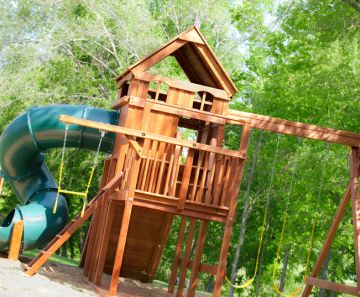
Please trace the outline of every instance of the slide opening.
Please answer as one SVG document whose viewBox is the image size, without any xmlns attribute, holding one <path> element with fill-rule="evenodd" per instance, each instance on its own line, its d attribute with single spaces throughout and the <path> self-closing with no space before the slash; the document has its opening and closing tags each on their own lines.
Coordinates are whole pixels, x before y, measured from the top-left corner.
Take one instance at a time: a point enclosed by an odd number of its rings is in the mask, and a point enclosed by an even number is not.
<svg viewBox="0 0 360 297">
<path fill-rule="evenodd" d="M 2 227 L 7 227 L 12 223 L 15 213 L 15 209 L 13 209 L 6 217 L 1 226 Z"/>
</svg>

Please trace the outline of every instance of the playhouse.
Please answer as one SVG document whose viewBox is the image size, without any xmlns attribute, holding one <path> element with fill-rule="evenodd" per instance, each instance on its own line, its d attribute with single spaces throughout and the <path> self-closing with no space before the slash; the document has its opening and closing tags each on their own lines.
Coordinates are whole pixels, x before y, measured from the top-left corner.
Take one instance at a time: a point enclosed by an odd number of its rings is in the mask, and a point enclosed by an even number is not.
<svg viewBox="0 0 360 297">
<path fill-rule="evenodd" d="M 335 130 L 232 110 L 228 106 L 237 89 L 200 32 L 196 27 L 192 27 L 133 65 L 117 78 L 118 96 L 111 108 L 118 113 L 117 123 L 109 123 L 77 117 L 65 111 L 58 120 L 63 123 L 116 134 L 111 155 L 105 161 L 99 193 L 86 206 L 83 212 L 71 220 L 48 244 L 28 266 L 27 273 L 32 276 L 50 256 L 92 215 L 91 223 L 82 257 L 82 265 L 86 276 L 103 296 L 114 296 L 122 290 L 118 285 L 119 275 L 145 282 L 154 280 L 175 215 L 181 217 L 168 292 L 174 294 L 176 278 L 178 277 L 176 296 L 183 296 L 187 271 L 191 274 L 187 297 L 195 296 L 200 271 L 215 276 L 214 296 L 219 297 L 226 272 L 226 264 L 240 185 L 247 154 L 249 136 L 252 128 L 342 144 L 351 147 L 352 156 L 351 180 L 312 274 L 307 280 L 303 296 L 309 296 L 313 286 L 325 287 L 336 286 L 337 290 L 350 290 L 357 297 L 360 287 L 351 289 L 344 285 L 318 280 L 317 276 L 348 202 L 352 199 L 353 203 L 357 274 L 360 280 L 359 246 L 360 206 L 358 190 L 360 134 Z M 217 265 L 201 262 L 210 221 L 223 224 L 224 230 L 222 244 Z M 168 56 L 174 57 L 189 80 L 181 81 L 151 72 L 153 66 Z M 226 124 L 241 125 L 238 150 L 229 150 L 223 146 L 224 130 Z M 192 141 L 180 139 L 181 127 L 192 130 L 196 138 Z M 112 275 L 110 284 L 103 283 L 103 272 Z M 192 243 L 196 237 L 194 255 L 191 259 Z"/>
</svg>

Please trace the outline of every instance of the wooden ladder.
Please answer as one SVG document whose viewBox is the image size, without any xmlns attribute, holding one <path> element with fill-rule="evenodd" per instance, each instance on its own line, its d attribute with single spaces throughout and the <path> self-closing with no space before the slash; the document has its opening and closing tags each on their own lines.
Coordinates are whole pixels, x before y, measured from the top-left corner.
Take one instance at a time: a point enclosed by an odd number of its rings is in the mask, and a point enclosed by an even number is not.
<svg viewBox="0 0 360 297">
<path fill-rule="evenodd" d="M 35 274 L 40 268 L 48 259 L 52 255 L 71 237 L 90 216 L 94 213 L 96 209 L 104 203 L 109 197 L 119 186 L 123 176 L 123 171 L 121 173 L 115 176 L 105 187 L 101 189 L 98 193 L 88 204 L 85 209 L 83 217 L 82 218 L 80 213 L 75 216 L 47 245 L 39 254 L 38 256 L 33 259 L 25 269 L 27 274 L 31 276 Z"/>
</svg>

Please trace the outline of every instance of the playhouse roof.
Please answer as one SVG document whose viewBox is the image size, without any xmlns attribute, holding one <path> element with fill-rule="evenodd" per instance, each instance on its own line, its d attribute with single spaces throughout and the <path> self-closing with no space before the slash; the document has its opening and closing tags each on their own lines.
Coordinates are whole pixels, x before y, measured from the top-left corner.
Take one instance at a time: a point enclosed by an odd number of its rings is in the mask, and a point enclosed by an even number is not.
<svg viewBox="0 0 360 297">
<path fill-rule="evenodd" d="M 160 47 L 150 54 L 129 67 L 126 71 L 117 78 L 118 82 L 131 76 L 131 77 L 136 76 L 145 71 L 166 57 L 171 55 L 174 56 L 177 61 L 190 81 L 194 83 L 224 90 L 231 97 L 238 90 L 208 44 L 203 36 L 196 27 L 192 27 Z"/>
</svg>

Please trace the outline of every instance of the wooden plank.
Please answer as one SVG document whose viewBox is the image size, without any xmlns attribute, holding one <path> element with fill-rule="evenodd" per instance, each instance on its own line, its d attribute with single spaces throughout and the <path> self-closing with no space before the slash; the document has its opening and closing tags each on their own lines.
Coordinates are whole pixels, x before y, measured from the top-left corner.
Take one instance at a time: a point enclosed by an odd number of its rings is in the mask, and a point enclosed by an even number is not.
<svg viewBox="0 0 360 297">
<path fill-rule="evenodd" d="M 225 177 L 223 180 L 223 187 L 221 195 L 221 201 L 220 205 L 223 206 L 228 206 L 228 200 L 229 192 L 228 190 L 230 182 L 229 177 L 230 179 L 231 167 L 232 159 L 230 159 L 227 161 Z"/>
<path fill-rule="evenodd" d="M 201 37 L 197 34 L 196 30 L 191 30 L 187 32 L 183 34 L 182 33 L 180 37 L 179 35 L 179 39 L 189 41 L 194 43 L 205 44 Z"/>
<path fill-rule="evenodd" d="M 135 152 L 138 156 L 140 159 L 142 156 L 142 149 L 141 147 L 133 137 L 129 136 L 127 136 L 128 140 L 130 144 L 133 148 Z"/>
<path fill-rule="evenodd" d="M 176 295 L 178 297 L 182 297 L 185 283 L 187 269 L 188 263 L 189 260 L 191 255 L 192 245 L 196 223 L 196 219 L 190 219 L 189 229 L 188 232 L 184 255 L 182 261 L 181 267 L 181 271 L 179 279 L 178 287 Z"/>
<path fill-rule="evenodd" d="M 164 82 L 170 86 L 168 87 L 189 91 L 195 93 L 204 91 L 209 93 L 213 95 L 214 97 L 225 100 L 229 100 L 230 99 L 227 93 L 223 90 L 202 85 L 189 82 L 182 81 L 166 77 L 157 74 L 153 74 L 148 72 L 144 72 L 136 76 L 136 78 L 150 82 L 155 81 L 160 81 Z"/>
<path fill-rule="evenodd" d="M 192 191 L 190 196 L 190 200 L 195 201 L 196 196 L 196 192 L 198 181 L 199 176 L 202 163 L 203 159 L 204 152 L 202 151 L 200 151 L 197 157 L 198 157 L 197 164 L 195 167 L 196 168 L 195 175 L 193 182 L 193 184 Z"/>
<path fill-rule="evenodd" d="M 185 206 L 186 199 L 188 195 L 190 179 L 192 170 L 194 155 L 194 150 L 190 149 L 189 148 L 188 155 L 186 160 L 186 164 L 185 166 L 180 189 L 180 195 L 179 199 L 178 208 L 179 210 L 183 210 Z"/>
<path fill-rule="evenodd" d="M 355 262 L 357 281 L 357 291 L 360 296 L 360 206 L 359 187 L 358 182 L 359 184 L 359 174 L 358 170 L 360 161 L 359 158 L 359 149 L 352 146 L 350 154 L 350 177 L 351 193 L 352 209 L 352 213 L 354 233 L 354 246 Z"/>
<path fill-rule="evenodd" d="M 208 173 L 208 166 L 210 157 L 210 153 L 209 152 L 205 152 L 206 155 L 205 158 L 202 175 L 200 184 L 199 189 L 199 191 L 197 192 L 195 201 L 197 202 L 201 202 L 205 188 L 205 184 Z"/>
<path fill-rule="evenodd" d="M 226 125 L 226 120 L 223 116 L 208 112 L 194 109 L 188 107 L 184 107 L 176 106 L 169 104 L 161 102 L 155 102 L 151 100 L 148 100 L 148 104 L 151 104 L 151 109 L 156 111 L 163 112 L 183 117 L 190 117 L 190 118 L 222 125 Z M 238 123 L 242 123 L 244 122 L 240 122 Z"/>
<path fill-rule="evenodd" d="M 0 177 L 0 197 L 2 194 L 4 182 L 4 178 L 2 177 Z"/>
<path fill-rule="evenodd" d="M 123 106 L 129 103 L 130 97 L 128 96 L 124 96 L 120 98 L 115 101 L 111 106 L 112 109 L 119 109 Z"/>
<path fill-rule="evenodd" d="M 172 150 L 171 151 L 170 159 L 167 173 L 165 183 L 163 195 L 167 195 L 169 194 L 169 190 L 171 181 L 170 180 L 173 169 L 173 167 L 175 155 L 176 146 L 173 146 Z"/>
<path fill-rule="evenodd" d="M 319 279 L 312 277 L 306 277 L 305 282 L 307 286 L 311 286 L 312 287 L 314 286 L 336 292 L 343 293 L 355 296 L 359 296 L 357 288 L 348 285 L 336 283 L 330 281 Z"/>
<path fill-rule="evenodd" d="M 167 155 L 167 150 L 169 146 L 170 145 L 165 143 L 164 150 L 162 154 L 161 164 L 160 167 L 158 176 L 157 181 L 155 192 L 156 193 L 160 193 L 160 185 L 161 187 L 164 181 L 164 175 L 165 163 Z"/>
<path fill-rule="evenodd" d="M 187 297 L 194 297 L 195 295 L 196 289 L 198 285 L 199 277 L 199 272 L 201 269 L 201 261 L 206 239 L 206 235 L 208 227 L 208 221 L 202 221 L 200 227 L 198 235 L 194 258 L 191 269 L 191 274 L 190 283 L 189 285 Z"/>
<path fill-rule="evenodd" d="M 18 260 L 21 247 L 22 243 L 22 239 L 24 227 L 24 222 L 25 221 L 22 220 L 15 222 L 12 229 L 10 243 L 9 250 L 8 259 L 14 260 Z"/>
<path fill-rule="evenodd" d="M 227 92 L 230 97 L 234 94 L 233 84 L 230 78 L 230 81 L 226 73 L 225 76 L 223 70 L 221 66 L 217 65 L 216 61 L 213 56 L 207 45 L 196 45 L 196 47 L 202 58 L 203 58 L 213 75 L 221 85 L 223 89 Z"/>
<path fill-rule="evenodd" d="M 177 242 L 176 246 L 175 251 L 174 259 L 171 273 L 169 281 L 168 292 L 168 293 L 173 294 L 178 270 L 180 257 L 181 256 L 182 246 L 184 238 L 186 226 L 186 218 L 182 216 L 181 220 Z"/>
<path fill-rule="evenodd" d="M 61 115 L 59 120 L 65 123 L 78 125 L 101 130 L 115 133 L 133 136 L 146 139 L 150 139 L 167 143 L 169 143 L 181 146 L 215 153 L 239 158 L 244 159 L 245 158 L 244 153 L 239 152 L 226 149 L 220 147 L 216 147 L 191 141 L 186 141 L 171 137 L 155 134 L 133 129 L 101 123 L 99 122 L 81 119 L 65 115 Z"/>
<path fill-rule="evenodd" d="M 270 131 L 278 133 L 292 135 L 317 140 L 357 147 L 360 147 L 360 134 L 353 133 L 347 131 L 325 128 L 319 126 L 290 121 L 272 117 L 259 115 L 235 110 L 229 110 L 227 116 L 229 120 L 233 119 L 238 121 L 243 120 L 251 121 L 251 126 L 258 129 Z"/>
<path fill-rule="evenodd" d="M 222 66 L 221 63 L 214 52 L 201 33 L 199 29 L 195 26 L 194 25 L 194 30 L 198 31 L 197 32 L 204 42 L 204 43 L 207 47 L 207 49 L 212 59 L 212 63 L 217 66 L 218 71 L 223 74 L 222 75 L 223 79 L 226 79 L 228 82 L 229 90 L 230 88 L 229 96 L 231 96 L 233 95 L 238 91 L 235 85 L 229 76 L 226 71 Z"/>
<path fill-rule="evenodd" d="M 162 143 L 157 142 L 155 145 L 154 152 L 155 150 L 155 155 L 154 159 L 152 163 L 152 165 L 149 182 L 148 187 L 147 187 L 149 192 L 153 192 L 152 188 L 154 187 L 156 182 L 154 180 L 157 167 L 160 145 Z"/>
</svg>

